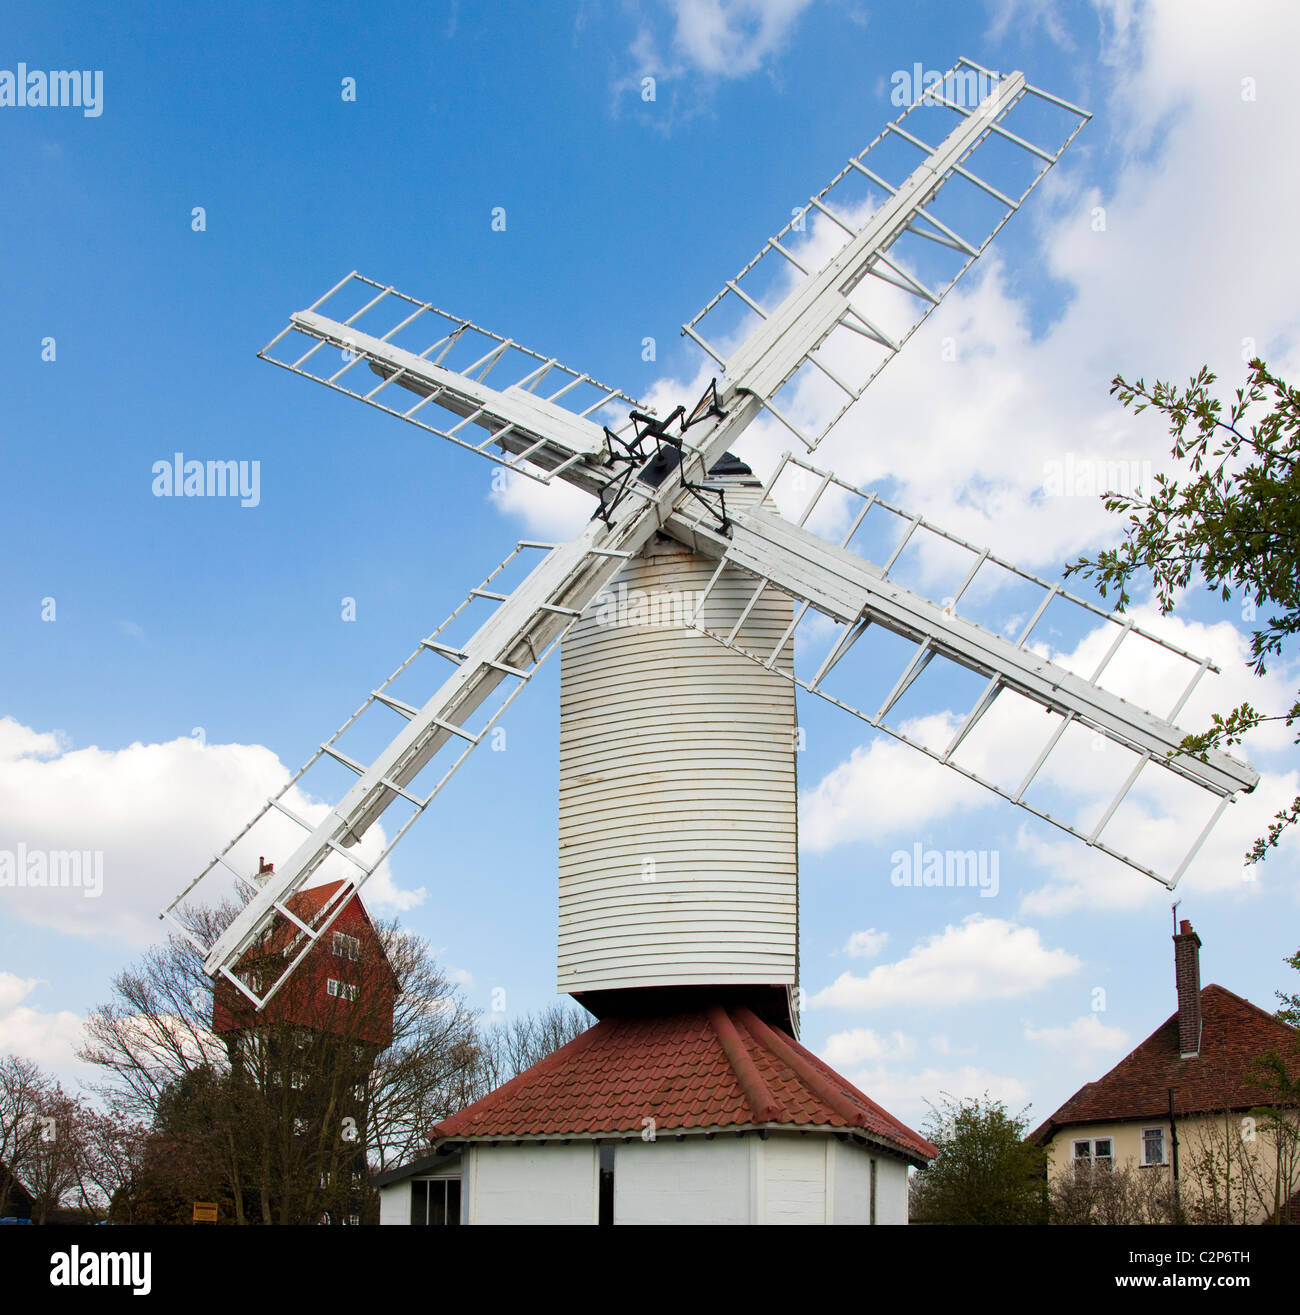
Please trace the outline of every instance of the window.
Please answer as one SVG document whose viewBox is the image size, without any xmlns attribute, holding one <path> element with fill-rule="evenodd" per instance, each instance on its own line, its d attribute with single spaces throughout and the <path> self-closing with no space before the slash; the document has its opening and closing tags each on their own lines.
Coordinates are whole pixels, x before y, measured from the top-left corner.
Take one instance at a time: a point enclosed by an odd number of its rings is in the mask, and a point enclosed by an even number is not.
<svg viewBox="0 0 1300 1315">
<path fill-rule="evenodd" d="M 1142 1145 L 1143 1149 L 1142 1162 L 1144 1166 L 1165 1165 L 1164 1140 L 1164 1127 L 1154 1127 L 1142 1129 Z"/>
<path fill-rule="evenodd" d="M 356 984 L 345 983 L 330 977 L 327 981 L 327 991 L 329 996 L 343 999 L 350 1002 L 356 1000 L 358 996 L 358 988 Z"/>
<path fill-rule="evenodd" d="M 1113 1166 L 1113 1144 L 1111 1138 L 1098 1138 L 1090 1140 L 1076 1140 L 1073 1144 L 1073 1169 L 1076 1174 L 1087 1168 L 1089 1172 L 1111 1170 Z"/>
<path fill-rule="evenodd" d="M 360 942 L 359 938 L 334 930 L 332 938 L 332 952 L 334 956 L 346 958 L 355 961 L 360 958 Z"/>
<path fill-rule="evenodd" d="M 414 1180 L 412 1184 L 411 1211 L 411 1225 L 460 1225 L 460 1205 L 461 1179 L 455 1178 Z"/>
</svg>

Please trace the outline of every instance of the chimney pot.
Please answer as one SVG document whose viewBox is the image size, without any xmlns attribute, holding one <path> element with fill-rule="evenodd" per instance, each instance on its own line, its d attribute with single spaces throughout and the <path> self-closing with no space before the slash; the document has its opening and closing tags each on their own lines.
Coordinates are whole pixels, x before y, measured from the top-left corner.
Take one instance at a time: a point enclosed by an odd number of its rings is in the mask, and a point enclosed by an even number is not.
<svg viewBox="0 0 1300 1315">
<path fill-rule="evenodd" d="M 1202 943 L 1187 919 L 1180 921 L 1180 931 L 1173 936 L 1175 947 L 1175 972 L 1178 1003 L 1178 1039 L 1180 1056 L 1185 1059 L 1199 1055 L 1202 1026 L 1200 991 L 1199 950 Z"/>
</svg>

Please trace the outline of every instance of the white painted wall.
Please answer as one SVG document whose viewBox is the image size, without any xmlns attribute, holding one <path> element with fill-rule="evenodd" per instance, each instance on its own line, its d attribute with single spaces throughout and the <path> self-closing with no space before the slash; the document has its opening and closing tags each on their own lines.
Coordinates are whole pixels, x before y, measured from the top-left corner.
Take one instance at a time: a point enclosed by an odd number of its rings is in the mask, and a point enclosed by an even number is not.
<svg viewBox="0 0 1300 1315">
<path fill-rule="evenodd" d="M 620 1144 L 615 1149 L 615 1224 L 746 1224 L 750 1222 L 750 1137 L 719 1135 L 710 1142 L 701 1137 Z"/>
<path fill-rule="evenodd" d="M 380 1189 L 380 1225 L 410 1225 L 411 1179 L 404 1179 L 397 1182 L 388 1184 Z"/>
<path fill-rule="evenodd" d="M 866 1225 L 870 1218 L 870 1162 L 877 1162 L 877 1224 L 907 1223 L 907 1168 L 901 1162 L 823 1134 L 772 1134 L 765 1140 L 751 1134 L 621 1143 L 615 1147 L 615 1223 L 684 1225 L 765 1223 Z M 574 1142 L 570 1144 L 470 1146 L 462 1158 L 462 1220 L 469 1224 L 596 1224 L 598 1200 L 598 1155 L 594 1142 Z M 380 1189 L 380 1224 L 409 1225 L 411 1179 Z"/>
<path fill-rule="evenodd" d="M 597 1151 L 593 1142 L 573 1142 L 567 1145 L 557 1143 L 513 1145 L 470 1145 L 464 1156 L 466 1168 L 461 1191 L 468 1194 L 464 1218 L 466 1223 L 503 1224 L 595 1224 L 597 1216 Z"/>
<path fill-rule="evenodd" d="M 877 1223 L 883 1225 L 902 1225 L 908 1223 L 907 1166 L 902 1161 L 885 1157 L 877 1157 Z"/>
<path fill-rule="evenodd" d="M 823 1224 L 827 1222 L 827 1137 L 773 1134 L 766 1141 L 756 1140 L 762 1184 L 761 1218 L 756 1221 L 768 1224 Z"/>
<path fill-rule="evenodd" d="M 562 992 L 676 984 L 762 983 L 795 985 L 797 978 L 797 815 L 794 688 L 790 681 L 678 624 L 652 624 L 691 615 L 695 595 L 707 587 L 715 565 L 674 543 L 652 542 L 645 554 L 628 563 L 614 585 L 626 587 L 626 605 L 597 604 L 571 632 L 562 648 L 559 840 L 559 926 L 558 989 Z M 776 645 L 792 617 L 791 601 L 769 589 L 740 632 L 739 641 L 766 654 Z M 728 632 L 752 594 L 753 579 L 729 568 L 714 588 L 701 619 L 708 628 Z M 756 489 L 727 489 L 728 507 L 755 500 Z M 659 600 L 637 614 L 638 600 Z"/>
<path fill-rule="evenodd" d="M 831 1150 L 833 1193 L 833 1222 L 842 1225 L 862 1225 L 870 1222 L 870 1166 L 872 1155 L 859 1146 L 833 1141 Z"/>
</svg>

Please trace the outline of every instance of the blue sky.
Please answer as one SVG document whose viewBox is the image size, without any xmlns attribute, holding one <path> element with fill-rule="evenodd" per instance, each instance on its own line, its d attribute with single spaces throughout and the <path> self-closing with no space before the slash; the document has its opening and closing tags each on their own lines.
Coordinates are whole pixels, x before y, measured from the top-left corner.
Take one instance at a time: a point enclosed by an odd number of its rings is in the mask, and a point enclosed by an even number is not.
<svg viewBox="0 0 1300 1315">
<path fill-rule="evenodd" d="M 1283 223 L 1262 222 L 1251 198 L 1265 176 L 1271 213 L 1292 214 L 1300 183 L 1276 171 L 1296 131 L 1286 57 L 1299 20 L 1282 4 L 1118 3 L 875 6 L 822 0 L 715 0 L 711 3 L 582 4 L 560 19 L 546 7 L 392 4 L 364 15 L 353 6 L 132 5 L 130 18 L 70 5 L 11 4 L 0 19 L 0 67 L 103 69 L 103 113 L 0 106 L 7 198 L 0 210 L 0 372 L 9 538 L 0 584 L 7 639 L 0 656 L 0 845 L 104 850 L 106 888 L 98 901 L 9 891 L 0 938 L 0 1048 L 27 1052 L 70 1078 L 78 1023 L 160 927 L 149 920 L 218 845 L 520 538 L 576 531 L 585 510 L 527 487 L 494 492 L 487 463 L 255 359 L 284 322 L 354 267 L 641 396 L 692 401 L 701 368 L 677 328 L 892 116 L 891 74 L 969 56 L 1090 108 L 1095 116 L 1059 168 L 865 399 L 852 441 L 832 453 L 837 470 L 1046 575 L 1115 535 L 1097 498 L 1043 498 L 1043 463 L 1070 455 L 1154 462 L 1168 455 L 1160 425 L 1132 422 L 1105 394 L 1114 372 L 1183 378 L 1207 361 L 1235 387 L 1247 343 L 1295 377 L 1297 281 Z M 915 1122 L 941 1091 L 993 1093 L 1042 1117 L 1149 1033 L 1173 1008 L 1169 896 L 1154 884 L 986 796 L 970 802 L 912 753 L 821 707 L 801 710 L 802 965 L 809 1007 L 803 1037 L 890 1108 Z M 376 897 L 431 941 L 480 1009 L 501 986 L 514 1010 L 553 998 L 558 668 L 551 666 L 509 713 L 507 751 L 481 753 L 397 851 Z M 1249 749 L 1265 781 L 1224 823 L 1178 892 L 1204 941 L 1203 975 L 1268 1007 L 1298 941 L 1294 842 L 1243 881 L 1239 855 L 1273 809 L 1296 792 L 1296 762 L 1283 737 L 1263 735 Z M 1200 712 L 1248 697 L 1275 704 L 1294 686 L 1294 660 L 1256 692 L 1241 662 L 1247 623 L 1196 593 L 1168 633 L 1225 666 Z M 889 855 L 917 844 L 999 852 L 1000 893 L 893 888 Z M 260 502 L 152 496 L 153 464 L 174 454 L 260 462 Z"/>
</svg>

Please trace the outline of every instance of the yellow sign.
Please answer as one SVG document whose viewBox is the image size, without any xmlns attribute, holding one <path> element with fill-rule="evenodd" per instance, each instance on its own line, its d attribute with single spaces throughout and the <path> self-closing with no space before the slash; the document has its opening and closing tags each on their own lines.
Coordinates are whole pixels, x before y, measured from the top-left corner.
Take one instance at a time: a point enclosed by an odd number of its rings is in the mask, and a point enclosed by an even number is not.
<svg viewBox="0 0 1300 1315">
<path fill-rule="evenodd" d="M 193 1205 L 193 1222 L 217 1222 L 218 1212 L 218 1204 L 214 1202 L 203 1202 L 195 1201 Z"/>
</svg>

